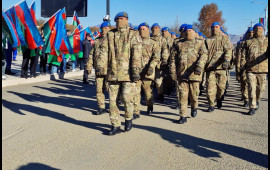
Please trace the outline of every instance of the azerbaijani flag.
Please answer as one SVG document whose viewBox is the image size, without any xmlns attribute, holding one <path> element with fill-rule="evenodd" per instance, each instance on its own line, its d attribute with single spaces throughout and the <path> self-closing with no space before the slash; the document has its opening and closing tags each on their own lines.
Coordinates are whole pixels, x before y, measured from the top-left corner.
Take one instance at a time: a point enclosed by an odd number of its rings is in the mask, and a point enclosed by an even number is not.
<svg viewBox="0 0 270 170">
<path fill-rule="evenodd" d="M 26 40 L 25 39 L 25 32 L 23 23 L 18 19 L 15 8 L 13 5 L 12 7 L 5 11 L 5 13 L 10 20 L 13 24 L 14 25 L 17 32 L 19 38 L 20 44 L 21 45 L 23 46 L 27 44 Z"/>
<path fill-rule="evenodd" d="M 86 34 L 89 33 L 91 37 L 91 38 L 94 42 L 94 38 L 92 33 L 89 27 L 86 28 L 80 31 L 80 36 L 81 42 L 86 38 Z"/>
<path fill-rule="evenodd" d="M 259 18 L 259 24 L 260 22 L 263 26 L 264 24 L 264 18 Z"/>
<path fill-rule="evenodd" d="M 73 20 L 73 21 L 72 25 L 78 27 L 76 26 L 80 25 L 80 22 L 77 15 L 76 11 L 74 11 Z"/>
<path fill-rule="evenodd" d="M 68 38 L 66 28 L 66 17 L 65 6 L 60 12 L 57 17 L 55 25 L 56 27 L 56 33 L 55 44 L 55 48 L 56 50 L 60 50 L 65 54 L 73 54 L 73 50 Z"/>
<path fill-rule="evenodd" d="M 35 18 L 36 8 L 35 2 L 34 0 L 30 7 L 30 12 L 35 24 L 37 25 L 36 16 Z"/>
<path fill-rule="evenodd" d="M 49 19 L 42 27 L 41 29 L 43 30 L 45 42 L 45 53 L 51 53 L 51 49 L 55 48 L 54 47 L 54 45 L 56 34 L 56 30 L 55 25 L 57 16 L 59 15 L 60 9 L 50 18 Z"/>
<path fill-rule="evenodd" d="M 2 10 L 2 30 L 4 34 L 7 38 L 10 44 L 12 44 L 12 47 L 18 47 L 20 44 L 19 38 L 17 33 L 15 27 L 10 20 Z"/>
<path fill-rule="evenodd" d="M 80 35 L 80 31 L 79 29 L 80 25 L 78 25 L 78 26 L 74 31 L 69 38 L 70 43 L 73 48 L 73 52 L 75 53 L 79 53 L 81 48 L 80 45 L 81 47 Z"/>
<path fill-rule="evenodd" d="M 35 49 L 44 44 L 44 43 L 40 34 L 34 22 L 29 9 L 25 0 L 23 1 L 17 5 L 15 5 L 15 9 L 19 20 L 23 23 L 25 30 L 25 34 L 26 40 L 28 44 L 29 49 Z"/>
<path fill-rule="evenodd" d="M 99 38 L 97 37 L 101 37 L 101 35 L 100 30 L 98 30 L 94 32 L 94 39 Z"/>
</svg>

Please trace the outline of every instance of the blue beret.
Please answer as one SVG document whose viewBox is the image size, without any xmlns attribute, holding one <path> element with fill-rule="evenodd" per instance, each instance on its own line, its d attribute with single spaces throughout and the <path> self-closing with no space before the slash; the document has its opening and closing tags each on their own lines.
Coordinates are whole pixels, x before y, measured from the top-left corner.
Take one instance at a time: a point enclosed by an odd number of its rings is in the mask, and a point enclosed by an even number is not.
<svg viewBox="0 0 270 170">
<path fill-rule="evenodd" d="M 253 27 L 251 27 L 246 31 L 249 32 L 253 31 Z"/>
<path fill-rule="evenodd" d="M 199 36 L 203 36 L 202 32 L 198 32 Z"/>
<path fill-rule="evenodd" d="M 160 27 L 158 23 L 154 23 L 151 28 L 152 29 L 154 29 L 152 28 L 156 26 Z"/>
<path fill-rule="evenodd" d="M 264 26 L 260 23 L 258 23 L 253 26 L 253 30 L 258 27 L 262 27 Z"/>
<path fill-rule="evenodd" d="M 125 12 L 120 12 L 115 16 L 114 21 L 115 21 L 120 17 L 124 17 L 128 18 L 128 14 Z"/>
<path fill-rule="evenodd" d="M 111 27 L 111 25 L 109 21 L 105 21 L 101 24 L 100 29 L 102 29 L 104 27 Z"/>
<path fill-rule="evenodd" d="M 220 30 L 223 31 L 223 28 L 221 27 L 220 26 Z"/>
<path fill-rule="evenodd" d="M 219 22 L 214 22 L 213 24 L 212 22 L 211 28 L 218 25 L 220 26 Z"/>
<path fill-rule="evenodd" d="M 161 30 L 164 31 L 169 31 L 170 33 L 170 29 L 167 27 L 165 27 Z"/>
<path fill-rule="evenodd" d="M 129 25 L 132 29 L 132 23 L 129 23 Z"/>
<path fill-rule="evenodd" d="M 180 37 L 180 35 L 178 34 L 175 36 Z"/>
<path fill-rule="evenodd" d="M 171 32 L 172 35 L 176 35 L 176 33 L 175 32 Z"/>
<path fill-rule="evenodd" d="M 179 29 L 179 31 L 180 31 L 185 28 L 187 24 L 182 24 Z"/>
<path fill-rule="evenodd" d="M 185 29 L 184 30 L 185 33 L 188 29 L 193 29 L 194 31 L 193 25 L 186 25 Z"/>
<path fill-rule="evenodd" d="M 135 27 L 132 29 L 137 30 L 138 30 L 138 27 Z"/>
<path fill-rule="evenodd" d="M 228 33 L 224 31 L 225 34 L 228 35 Z"/>
<path fill-rule="evenodd" d="M 145 26 L 149 28 L 149 24 L 146 22 L 144 22 L 140 24 L 138 28 L 139 29 L 141 28 L 139 27 Z"/>
</svg>

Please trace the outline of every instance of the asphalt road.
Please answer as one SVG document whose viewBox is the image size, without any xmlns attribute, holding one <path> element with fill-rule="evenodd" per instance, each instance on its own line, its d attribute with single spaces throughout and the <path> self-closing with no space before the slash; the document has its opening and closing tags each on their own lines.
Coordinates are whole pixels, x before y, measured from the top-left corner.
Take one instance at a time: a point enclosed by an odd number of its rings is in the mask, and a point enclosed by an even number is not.
<svg viewBox="0 0 270 170">
<path fill-rule="evenodd" d="M 200 97 L 199 110 L 196 118 L 188 118 L 188 122 L 182 126 L 174 122 L 179 119 L 178 110 L 173 108 L 176 101 L 174 96 L 166 98 L 165 103 L 155 103 L 153 115 L 147 116 L 145 103 L 143 98 L 141 118 L 134 121 L 134 128 L 128 133 L 123 132 L 115 136 L 108 136 L 107 133 L 110 129 L 110 122 L 108 114 L 97 116 L 92 114 L 97 108 L 94 85 L 82 85 L 80 76 L 67 79 L 2 88 L 2 166 L 3 170 L 16 169 L 70 169 L 74 170 L 105 169 L 197 169 L 268 169 L 268 84 L 258 111 L 252 116 L 243 115 L 249 110 L 241 106 L 239 84 L 231 77 L 230 86 L 222 109 L 217 109 L 212 113 L 205 112 L 207 108 L 205 93 Z M 121 114 L 123 114 L 123 107 L 121 107 Z"/>
</svg>

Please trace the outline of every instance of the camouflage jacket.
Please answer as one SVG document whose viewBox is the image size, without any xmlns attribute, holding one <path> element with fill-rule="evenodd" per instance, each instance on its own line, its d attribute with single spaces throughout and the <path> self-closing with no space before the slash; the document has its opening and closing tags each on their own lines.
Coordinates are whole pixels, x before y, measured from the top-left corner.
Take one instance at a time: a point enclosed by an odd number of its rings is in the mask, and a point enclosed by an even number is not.
<svg viewBox="0 0 270 170">
<path fill-rule="evenodd" d="M 103 76 L 107 75 L 107 68 L 108 60 L 108 56 L 107 56 L 103 58 L 99 58 L 101 57 L 100 54 L 101 44 L 103 44 L 103 43 L 106 38 L 107 37 L 98 37 L 95 41 L 94 45 L 90 52 L 89 57 L 89 59 L 87 65 L 87 70 L 92 70 L 92 67 L 94 67 L 96 71 L 97 68 L 103 68 L 101 71 L 100 75 Z"/>
<path fill-rule="evenodd" d="M 114 29 L 109 31 L 106 37 L 101 46 L 101 50 L 99 58 L 104 58 L 108 57 L 108 68 L 107 81 L 111 81 L 118 82 L 126 81 L 127 82 L 132 81 L 132 76 L 140 74 L 141 65 L 142 47 L 141 42 L 142 44 L 142 40 L 139 35 L 138 31 L 134 30 L 129 27 L 123 27 L 125 28 Z M 101 62 L 98 66 L 104 67 Z"/>
<path fill-rule="evenodd" d="M 174 39 L 170 37 L 166 37 L 168 38 L 165 38 L 167 42 L 167 47 L 169 51 L 170 52 L 174 42 Z"/>
<path fill-rule="evenodd" d="M 160 52 L 161 48 L 159 46 L 158 42 L 149 38 L 143 38 L 142 45 L 142 66 L 141 75 L 142 79 L 146 79 L 145 78 L 153 80 L 155 79 L 155 69 L 158 64 L 160 60 Z M 154 72 L 153 73 L 152 75 L 148 76 L 147 73 L 149 68 L 152 68 Z"/>
<path fill-rule="evenodd" d="M 225 61 L 226 60 L 230 62 L 232 57 L 232 48 L 230 42 L 228 38 L 219 34 L 220 35 L 213 36 L 207 39 L 206 42 L 206 46 L 208 50 L 209 54 L 208 60 L 206 64 L 206 71 L 211 69 L 212 70 L 224 70 L 222 67 L 222 65 Z"/>
<path fill-rule="evenodd" d="M 240 41 L 235 50 L 235 64 L 236 72 L 240 73 L 240 66 L 242 51 L 243 45 L 245 41 Z"/>
<path fill-rule="evenodd" d="M 262 73 L 268 73 L 268 38 L 263 36 L 258 38 L 253 38 L 245 41 L 243 45 L 242 53 L 241 58 L 240 67 L 242 70 L 246 70 L 247 72 Z"/>
<path fill-rule="evenodd" d="M 184 80 L 197 81 L 202 81 L 203 70 L 208 59 L 208 52 L 205 45 L 205 41 L 200 39 L 196 38 L 192 40 L 188 40 L 182 39 L 174 44 L 172 51 L 171 59 L 170 64 L 170 69 L 171 75 L 174 80 L 177 78 L 178 81 Z M 202 71 L 201 75 L 195 75 L 194 72 L 197 66 L 201 67 Z"/>
<path fill-rule="evenodd" d="M 161 69 L 160 68 L 161 63 L 168 63 L 169 55 L 169 49 L 167 47 L 167 42 L 165 38 L 163 36 L 159 35 L 152 35 L 151 39 L 152 39 L 158 42 L 159 47 L 161 48 L 161 53 L 160 51 L 161 56 L 160 57 L 160 61 L 157 66 L 157 69 Z"/>
</svg>

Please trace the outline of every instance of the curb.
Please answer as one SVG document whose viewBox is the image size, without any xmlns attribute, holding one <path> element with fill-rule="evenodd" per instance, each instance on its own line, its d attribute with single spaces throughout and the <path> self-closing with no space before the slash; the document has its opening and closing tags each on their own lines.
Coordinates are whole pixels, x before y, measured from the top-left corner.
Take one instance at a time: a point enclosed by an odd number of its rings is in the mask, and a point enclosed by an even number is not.
<svg viewBox="0 0 270 170">
<path fill-rule="evenodd" d="M 18 77 L 18 78 L 3 80 L 2 81 L 2 88 L 5 87 L 20 85 L 27 84 L 42 82 L 47 81 L 54 80 L 58 80 L 60 79 L 74 77 L 79 76 L 83 76 L 83 70 L 79 70 L 81 71 L 74 72 L 70 72 L 63 74 L 59 73 L 61 74 L 50 75 L 52 74 L 42 75 L 40 75 L 35 78 L 29 78 L 27 79 Z"/>
</svg>

